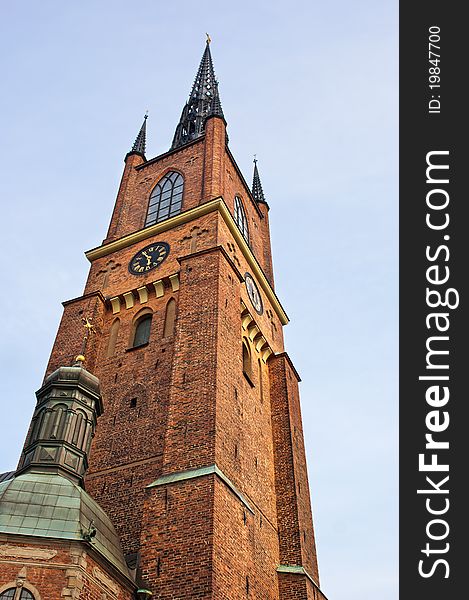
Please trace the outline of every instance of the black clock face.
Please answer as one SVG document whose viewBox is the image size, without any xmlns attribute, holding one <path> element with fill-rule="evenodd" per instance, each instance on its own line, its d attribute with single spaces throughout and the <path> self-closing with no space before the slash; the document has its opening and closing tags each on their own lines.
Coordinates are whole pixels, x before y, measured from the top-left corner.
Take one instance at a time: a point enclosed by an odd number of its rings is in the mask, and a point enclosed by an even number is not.
<svg viewBox="0 0 469 600">
<path fill-rule="evenodd" d="M 247 292 L 251 302 L 257 313 L 260 315 L 263 313 L 263 305 L 261 296 L 257 287 L 252 277 L 249 273 L 245 273 L 245 280 Z"/>
<path fill-rule="evenodd" d="M 169 253 L 170 248 L 169 244 L 162 242 L 155 242 L 136 253 L 129 263 L 129 272 L 136 275 L 144 274 L 159 266 L 165 259 Z"/>
</svg>

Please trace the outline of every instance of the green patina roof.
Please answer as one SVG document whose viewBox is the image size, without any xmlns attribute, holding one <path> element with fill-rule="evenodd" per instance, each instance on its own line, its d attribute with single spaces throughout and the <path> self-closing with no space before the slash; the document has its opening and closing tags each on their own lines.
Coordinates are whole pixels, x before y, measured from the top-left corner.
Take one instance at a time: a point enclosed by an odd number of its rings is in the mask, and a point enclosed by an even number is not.
<svg viewBox="0 0 469 600">
<path fill-rule="evenodd" d="M 83 489 L 66 478 L 58 474 L 34 473 L 29 472 L 0 483 L 0 533 L 84 541 L 83 533 L 89 530 L 91 520 L 96 530 L 96 534 L 90 542 L 93 547 L 128 577 L 129 574 L 116 532 L 108 516 L 99 506 Z"/>
</svg>

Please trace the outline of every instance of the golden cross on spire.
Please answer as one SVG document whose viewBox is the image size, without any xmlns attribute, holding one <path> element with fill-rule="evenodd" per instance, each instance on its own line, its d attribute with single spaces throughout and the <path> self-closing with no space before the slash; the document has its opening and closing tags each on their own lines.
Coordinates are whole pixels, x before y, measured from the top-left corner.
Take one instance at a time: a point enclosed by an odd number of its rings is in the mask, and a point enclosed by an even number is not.
<svg viewBox="0 0 469 600">
<path fill-rule="evenodd" d="M 75 358 L 75 363 L 84 363 L 85 359 L 85 352 L 89 336 L 91 333 L 95 333 L 95 329 L 91 321 L 88 317 L 83 317 L 82 321 L 85 332 L 83 338 L 81 350 L 80 354 Z"/>
<path fill-rule="evenodd" d="M 84 317 L 86 318 L 82 318 L 82 322 L 85 329 L 86 329 L 85 336 L 88 336 L 90 332 L 91 333 L 95 333 L 95 330 L 90 319 L 87 318 L 89 317 Z"/>
</svg>

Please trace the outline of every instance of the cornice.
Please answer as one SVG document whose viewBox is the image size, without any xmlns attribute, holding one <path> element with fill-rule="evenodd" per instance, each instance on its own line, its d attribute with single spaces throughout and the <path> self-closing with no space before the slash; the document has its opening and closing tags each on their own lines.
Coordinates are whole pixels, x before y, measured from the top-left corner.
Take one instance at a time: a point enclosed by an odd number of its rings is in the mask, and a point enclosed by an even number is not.
<svg viewBox="0 0 469 600">
<path fill-rule="evenodd" d="M 301 378 L 292 361 L 290 357 L 287 352 L 282 352 L 280 353 L 275 355 L 276 358 L 285 358 L 285 359 L 289 365 L 296 377 L 299 383 L 300 381 L 301 383 Z"/>
<path fill-rule="evenodd" d="M 321 593 L 326 600 L 328 600 L 324 594 L 321 590 L 319 584 L 312 576 L 303 566 L 297 565 L 285 565 L 281 564 L 276 568 L 277 572 L 282 573 L 297 575 L 304 575 Z"/>
<path fill-rule="evenodd" d="M 62 304 L 64 307 L 70 304 L 95 297 L 99 298 L 103 304 L 107 301 L 99 289 L 96 291 L 90 292 L 81 296 L 62 302 Z"/>
<path fill-rule="evenodd" d="M 193 479 L 210 475 L 216 475 L 238 498 L 253 515 L 255 513 L 244 496 L 224 473 L 216 464 L 215 464 L 204 467 L 187 470 L 164 475 L 160 477 L 150 484 L 146 486 L 147 489 Z"/>
<path fill-rule="evenodd" d="M 140 230 L 116 240 L 85 252 L 86 256 L 90 262 L 162 233 L 212 212 L 219 212 L 244 256 L 248 264 L 280 320 L 283 326 L 290 322 L 288 317 L 251 249 L 242 235 L 222 197 L 219 197 L 181 213 L 162 222 Z"/>
</svg>

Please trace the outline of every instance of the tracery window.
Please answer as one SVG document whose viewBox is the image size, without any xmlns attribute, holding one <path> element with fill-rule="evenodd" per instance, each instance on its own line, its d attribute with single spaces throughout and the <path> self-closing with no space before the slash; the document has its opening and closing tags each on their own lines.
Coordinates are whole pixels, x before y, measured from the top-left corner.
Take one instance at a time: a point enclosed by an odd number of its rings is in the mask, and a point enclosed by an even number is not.
<svg viewBox="0 0 469 600">
<path fill-rule="evenodd" d="M 181 212 L 183 195 L 184 180 L 181 174 L 174 171 L 170 171 L 160 180 L 151 193 L 149 203 L 145 224 L 145 226 L 149 226 L 158 223 L 178 214 Z"/>
<path fill-rule="evenodd" d="M 10 588 L 6 590 L 0 594 L 0 600 L 35 600 L 34 596 L 30 591 L 23 587 L 16 587 L 14 588 Z"/>
<path fill-rule="evenodd" d="M 234 218 L 237 225 L 247 243 L 249 244 L 249 237 L 248 222 L 244 208 L 240 196 L 235 196 L 234 209 Z"/>
</svg>

